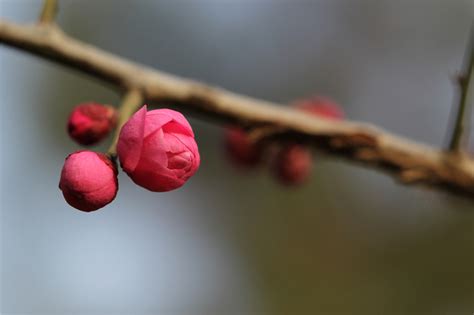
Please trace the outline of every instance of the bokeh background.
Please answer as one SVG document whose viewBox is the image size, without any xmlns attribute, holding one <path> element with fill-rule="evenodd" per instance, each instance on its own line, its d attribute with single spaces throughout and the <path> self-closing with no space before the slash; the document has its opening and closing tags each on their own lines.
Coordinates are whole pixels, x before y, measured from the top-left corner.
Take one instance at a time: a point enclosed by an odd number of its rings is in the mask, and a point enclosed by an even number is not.
<svg viewBox="0 0 474 315">
<path fill-rule="evenodd" d="M 151 193 L 133 184 L 125 174 L 120 175 L 120 190 L 115 202 L 101 210 L 87 215 L 66 205 L 57 186 L 64 157 L 78 148 L 67 136 L 64 126 L 69 112 L 76 103 L 93 100 L 117 105 L 120 97 L 107 85 L 79 73 L 11 49 L 0 46 L 1 291 L 1 314 L 472 314 L 474 310 L 474 203 L 442 193 L 398 185 L 385 175 L 317 154 L 311 182 L 300 188 L 285 188 L 275 182 L 266 168 L 246 173 L 229 165 L 222 148 L 222 125 L 190 117 L 202 155 L 202 165 L 198 173 L 181 189 L 168 193 Z M 461 65 L 474 13 L 473 0 L 390 0 L 236 1 L 61 0 L 58 22 L 66 32 L 101 48 L 161 70 L 211 83 L 237 92 L 282 103 L 313 94 L 327 95 L 341 103 L 349 118 L 374 123 L 399 134 L 437 146 L 446 145 L 455 91 L 452 79 Z M 40 1 L 0 0 L 0 18 L 27 23 L 34 21 L 41 7 Z M 106 149 L 107 143 L 94 149 Z"/>
</svg>

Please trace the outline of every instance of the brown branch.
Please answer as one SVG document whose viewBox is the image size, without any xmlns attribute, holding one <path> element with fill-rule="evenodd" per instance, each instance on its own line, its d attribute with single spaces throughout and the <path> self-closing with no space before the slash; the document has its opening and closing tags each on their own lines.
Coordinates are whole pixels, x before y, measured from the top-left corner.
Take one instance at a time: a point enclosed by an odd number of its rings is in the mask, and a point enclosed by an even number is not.
<svg viewBox="0 0 474 315">
<path fill-rule="evenodd" d="M 337 156 L 374 168 L 387 172 L 400 181 L 407 184 L 421 184 L 469 196 L 474 198 L 474 160 L 466 156 L 450 153 L 402 138 L 370 125 L 348 121 L 340 122 L 330 122 L 309 116 L 294 110 L 263 101 L 235 94 L 231 92 L 174 76 L 149 68 L 137 64 L 71 38 L 52 25 L 38 25 L 26 26 L 0 21 L 0 42 L 69 66 L 101 79 L 123 90 L 139 90 L 147 101 L 156 102 L 167 101 L 206 115 L 255 127 L 275 128 L 278 136 L 288 136 L 311 142 L 317 147 Z"/>
<path fill-rule="evenodd" d="M 470 112 L 473 102 L 469 103 L 469 97 L 468 99 L 469 88 L 472 83 L 474 72 L 474 25 L 473 23 L 470 34 L 470 40 L 466 51 L 465 62 L 465 68 L 460 75 L 458 79 L 458 83 L 460 92 L 459 104 L 457 110 L 455 123 L 451 140 L 449 147 L 451 151 L 459 153 L 464 153 L 468 142 L 469 123 L 468 118 L 468 113 Z"/>
</svg>

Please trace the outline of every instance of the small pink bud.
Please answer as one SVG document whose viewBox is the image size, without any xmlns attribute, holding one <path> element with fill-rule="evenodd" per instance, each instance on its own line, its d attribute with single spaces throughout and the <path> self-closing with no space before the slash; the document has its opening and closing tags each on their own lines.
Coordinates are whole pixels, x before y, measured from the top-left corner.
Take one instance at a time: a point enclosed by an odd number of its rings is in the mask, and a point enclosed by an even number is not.
<svg viewBox="0 0 474 315">
<path fill-rule="evenodd" d="M 226 150 L 230 159 L 234 164 L 238 166 L 251 167 L 256 165 L 260 162 L 261 156 L 261 150 L 259 146 L 252 142 L 248 135 L 242 128 L 238 127 L 228 127 L 225 132 L 225 142 Z"/>
<path fill-rule="evenodd" d="M 62 191 L 65 199 L 74 208 L 87 212 L 93 211 L 103 207 L 114 200 L 118 189 L 117 170 L 113 162 L 104 154 L 84 150 L 82 151 L 77 151 L 69 155 L 66 159 L 62 169 L 59 187 Z"/>
<path fill-rule="evenodd" d="M 325 118 L 329 119 L 338 120 L 344 119 L 345 115 L 341 107 L 337 103 L 330 99 L 324 97 L 316 96 L 311 98 L 303 100 L 297 101 L 292 105 L 295 107 L 306 112 L 317 116 L 321 118 Z"/>
<path fill-rule="evenodd" d="M 82 145 L 91 145 L 97 143 L 107 136 L 110 131 L 116 126 L 117 120 L 117 114 L 115 109 L 112 106 L 92 103 L 85 103 L 77 105 L 70 114 L 67 127 L 70 137 Z"/>
<path fill-rule="evenodd" d="M 284 184 L 289 185 L 298 185 L 304 183 L 308 178 L 310 174 L 312 166 L 312 159 L 310 150 L 302 145 L 292 144 L 284 147 L 279 151 L 275 159 L 274 170 L 277 179 Z"/>
<path fill-rule="evenodd" d="M 123 169 L 135 183 L 151 191 L 160 192 L 173 190 L 182 186 L 197 170 L 200 164 L 200 156 L 191 126 L 183 115 L 176 111 L 168 109 L 160 109 L 148 111 L 145 105 L 131 117 L 121 130 L 117 146 L 117 152 Z"/>
</svg>

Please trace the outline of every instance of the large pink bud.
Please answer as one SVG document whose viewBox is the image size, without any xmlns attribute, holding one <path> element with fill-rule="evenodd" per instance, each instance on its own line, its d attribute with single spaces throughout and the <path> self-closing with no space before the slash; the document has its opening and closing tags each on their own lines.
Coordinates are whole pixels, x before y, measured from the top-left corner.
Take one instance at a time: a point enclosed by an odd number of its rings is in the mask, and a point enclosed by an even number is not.
<svg viewBox="0 0 474 315">
<path fill-rule="evenodd" d="M 66 158 L 61 174 L 59 186 L 63 193 L 65 199 L 71 206 L 77 209 L 88 212 L 96 210 L 103 207 L 112 201 L 115 197 L 118 189 L 117 170 L 113 162 L 104 154 L 85 150 L 75 152 L 71 154 Z"/>
<path fill-rule="evenodd" d="M 77 105 L 70 114 L 67 127 L 70 137 L 80 144 L 85 145 L 91 145 L 97 143 L 107 136 L 110 131 L 116 126 L 117 118 L 116 110 L 112 106 L 92 103 L 85 103 Z"/>
<path fill-rule="evenodd" d="M 169 191 L 181 187 L 197 170 L 200 164 L 200 156 L 191 126 L 183 115 L 176 111 L 168 109 L 160 109 L 148 111 L 145 105 L 131 117 L 121 130 L 117 146 L 117 152 L 123 169 L 135 183 L 149 190 L 157 192 Z"/>
</svg>

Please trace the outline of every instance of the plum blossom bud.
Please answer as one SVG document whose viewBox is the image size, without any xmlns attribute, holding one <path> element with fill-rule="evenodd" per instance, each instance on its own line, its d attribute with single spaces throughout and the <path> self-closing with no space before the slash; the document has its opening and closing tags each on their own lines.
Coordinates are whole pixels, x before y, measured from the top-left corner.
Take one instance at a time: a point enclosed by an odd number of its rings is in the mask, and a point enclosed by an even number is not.
<svg viewBox="0 0 474 315">
<path fill-rule="evenodd" d="M 118 189 L 117 170 L 113 162 L 104 154 L 85 150 L 81 151 L 77 151 L 71 154 L 66 159 L 61 174 L 59 186 L 68 204 L 77 209 L 87 212 L 93 211 L 103 207 L 114 200 Z"/>
<path fill-rule="evenodd" d="M 261 148 L 254 143 L 249 137 L 247 133 L 241 128 L 236 126 L 228 127 L 225 132 L 225 145 L 229 158 L 234 164 L 238 166 L 251 167 L 256 165 L 260 162 L 261 158 Z"/>
<path fill-rule="evenodd" d="M 293 105 L 294 107 L 310 114 L 315 115 L 321 118 L 336 120 L 344 119 L 345 115 L 341 107 L 337 103 L 332 100 L 328 98 L 319 96 L 314 97 L 294 102 Z"/>
<path fill-rule="evenodd" d="M 182 186 L 198 170 L 200 163 L 200 156 L 191 126 L 183 115 L 176 111 L 168 109 L 160 109 L 147 111 L 146 104 L 130 118 L 121 130 L 117 146 L 117 152 L 122 168 L 136 184 L 152 191 L 161 192 L 173 190 Z"/>
<path fill-rule="evenodd" d="M 67 127 L 70 137 L 80 144 L 83 145 L 91 145 L 97 143 L 107 136 L 110 131 L 116 126 L 117 120 L 117 115 L 116 111 L 112 106 L 89 102 L 77 105 L 70 114 Z"/>
<path fill-rule="evenodd" d="M 298 185 L 304 183 L 308 178 L 310 174 L 312 166 L 312 158 L 310 150 L 306 146 L 295 144 L 292 144 L 282 147 L 275 158 L 274 169 L 275 174 L 278 180 L 283 183 L 289 185 Z M 337 103 L 327 98 L 318 96 L 294 102 L 292 106 L 307 113 L 321 118 L 333 120 L 340 120 L 344 118 L 344 113 Z"/>
<path fill-rule="evenodd" d="M 274 173 L 277 179 L 282 183 L 288 185 L 299 185 L 305 182 L 308 178 L 310 174 L 312 166 L 312 158 L 311 153 L 307 147 L 297 144 L 292 144 L 283 147 L 278 153 L 274 162 Z"/>
</svg>

